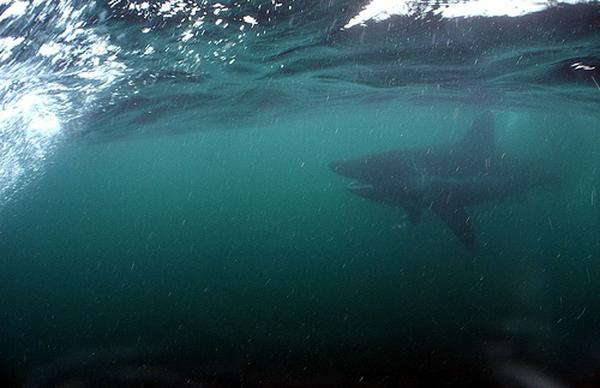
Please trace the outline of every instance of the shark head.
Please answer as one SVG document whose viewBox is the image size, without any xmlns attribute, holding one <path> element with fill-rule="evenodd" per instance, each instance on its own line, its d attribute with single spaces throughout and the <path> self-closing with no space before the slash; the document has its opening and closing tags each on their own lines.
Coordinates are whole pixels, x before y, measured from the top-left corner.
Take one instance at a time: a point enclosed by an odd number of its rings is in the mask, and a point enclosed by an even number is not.
<svg viewBox="0 0 600 388">
<path fill-rule="evenodd" d="M 339 160 L 329 163 L 329 169 L 334 172 L 345 177 L 354 179 L 358 180 L 362 180 L 368 178 L 368 174 L 367 169 L 368 163 L 365 158 L 358 158 L 360 159 L 344 160 Z"/>
<path fill-rule="evenodd" d="M 368 155 L 352 159 L 339 160 L 329 163 L 329 169 L 337 174 L 360 182 L 361 186 L 368 185 L 372 185 L 376 186 L 387 185 L 393 182 L 399 182 L 410 177 L 409 165 L 410 161 L 404 154 L 392 151 L 379 154 Z"/>
<path fill-rule="evenodd" d="M 329 165 L 330 170 L 352 180 L 346 185 L 346 190 L 352 194 L 373 201 L 388 204 L 392 206 L 402 206 L 407 210 L 410 221 L 415 224 L 418 220 L 421 212 L 417 206 L 413 206 L 415 191 L 419 191 L 422 187 L 409 176 L 411 168 L 407 168 L 407 159 L 397 152 L 389 152 L 380 154 L 370 155 L 353 159 L 333 161 Z M 390 160 L 395 161 L 390 164 Z"/>
</svg>

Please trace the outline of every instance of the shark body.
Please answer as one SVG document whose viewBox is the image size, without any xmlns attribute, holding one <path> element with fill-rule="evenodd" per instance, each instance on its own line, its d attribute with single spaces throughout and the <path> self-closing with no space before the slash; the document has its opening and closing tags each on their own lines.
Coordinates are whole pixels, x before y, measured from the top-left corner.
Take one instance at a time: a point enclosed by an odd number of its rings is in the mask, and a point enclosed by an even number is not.
<svg viewBox="0 0 600 388">
<path fill-rule="evenodd" d="M 472 248 L 476 242 L 471 218 L 467 212 L 466 207 L 525 193 L 535 187 L 551 187 L 557 185 L 559 180 L 556 174 L 531 161 L 515 158 L 498 151 L 494 138 L 494 120 L 491 112 L 486 112 L 477 118 L 462 140 L 452 144 L 413 149 L 390 151 L 347 160 L 334 161 L 329 164 L 330 169 L 336 173 L 355 180 L 347 187 L 351 193 L 377 202 L 404 208 L 411 223 L 418 223 L 423 212 L 430 209 L 441 218 L 467 248 Z"/>
</svg>

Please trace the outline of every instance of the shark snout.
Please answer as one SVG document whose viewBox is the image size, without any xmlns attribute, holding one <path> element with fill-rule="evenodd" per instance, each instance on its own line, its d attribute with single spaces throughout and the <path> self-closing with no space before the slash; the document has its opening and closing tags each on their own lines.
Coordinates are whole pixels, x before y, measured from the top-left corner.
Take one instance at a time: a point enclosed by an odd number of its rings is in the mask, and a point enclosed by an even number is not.
<svg viewBox="0 0 600 388">
<path fill-rule="evenodd" d="M 343 164 L 344 164 L 343 161 L 333 161 L 329 163 L 328 166 L 330 170 L 336 173 L 339 173 L 342 168 Z"/>
<path fill-rule="evenodd" d="M 361 166 L 357 165 L 356 161 L 348 160 L 336 160 L 338 161 L 333 161 L 328 164 L 329 169 L 337 174 L 350 178 L 356 179 L 360 179 L 364 175 Z"/>
<path fill-rule="evenodd" d="M 351 161 L 339 160 L 328 163 L 328 166 L 330 170 L 345 177 L 353 179 L 346 187 L 347 190 L 352 193 L 360 196 L 367 197 L 374 191 L 374 187 L 372 184 L 366 183 L 361 180 L 361 175 L 357 172 L 356 164 Z"/>
</svg>

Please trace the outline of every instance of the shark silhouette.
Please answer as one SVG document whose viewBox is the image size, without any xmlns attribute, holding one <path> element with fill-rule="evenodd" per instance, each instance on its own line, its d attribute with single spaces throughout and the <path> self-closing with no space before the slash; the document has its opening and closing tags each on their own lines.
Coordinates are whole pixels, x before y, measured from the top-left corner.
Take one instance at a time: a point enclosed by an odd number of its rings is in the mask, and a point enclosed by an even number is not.
<svg viewBox="0 0 600 388">
<path fill-rule="evenodd" d="M 509 196 L 522 195 L 533 188 L 556 186 L 559 182 L 558 176 L 538 163 L 509 156 L 497 149 L 494 137 L 495 126 L 493 116 L 490 112 L 486 112 L 477 118 L 463 139 L 453 144 L 434 146 L 416 149 L 399 150 L 369 155 L 353 159 L 330 162 L 329 166 L 332 171 L 355 180 L 346 188 L 353 194 L 378 202 L 403 208 L 412 224 L 418 223 L 424 210 L 430 209 L 441 218 L 467 248 L 473 248 L 475 241 L 472 220 L 465 207 L 496 200 L 501 200 Z"/>
</svg>

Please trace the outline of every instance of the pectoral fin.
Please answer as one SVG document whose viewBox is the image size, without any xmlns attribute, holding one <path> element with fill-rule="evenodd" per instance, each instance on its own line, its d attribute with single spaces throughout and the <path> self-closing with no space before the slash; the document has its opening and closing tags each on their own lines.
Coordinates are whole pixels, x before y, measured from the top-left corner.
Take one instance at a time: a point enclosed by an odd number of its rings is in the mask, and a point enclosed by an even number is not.
<svg viewBox="0 0 600 388">
<path fill-rule="evenodd" d="M 451 204 L 442 203 L 440 204 L 433 204 L 432 209 L 447 225 L 465 246 L 466 248 L 471 249 L 474 247 L 475 238 L 473 229 L 471 219 L 463 206 L 455 206 Z"/>
</svg>

